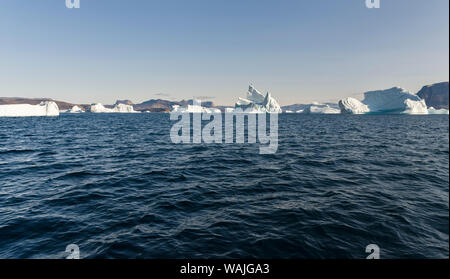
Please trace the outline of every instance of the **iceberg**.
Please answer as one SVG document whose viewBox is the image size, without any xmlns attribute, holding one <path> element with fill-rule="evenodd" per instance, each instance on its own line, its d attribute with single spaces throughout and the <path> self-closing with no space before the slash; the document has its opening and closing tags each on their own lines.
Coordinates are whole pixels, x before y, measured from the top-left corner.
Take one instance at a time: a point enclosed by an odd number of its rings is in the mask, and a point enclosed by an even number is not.
<svg viewBox="0 0 450 279">
<path fill-rule="evenodd" d="M 122 104 L 124 103 L 118 103 L 120 104 L 116 104 L 113 109 L 113 112 L 122 113 L 138 113 L 138 111 L 135 111 L 132 105 Z"/>
<path fill-rule="evenodd" d="M 80 113 L 84 112 L 84 110 L 78 106 L 74 105 L 76 106 L 74 106 L 67 112 L 72 113 Z"/>
<path fill-rule="evenodd" d="M 433 107 L 429 107 L 428 110 L 428 114 L 447 114 L 447 115 L 449 114 L 449 110 L 445 109 L 436 109 Z"/>
<path fill-rule="evenodd" d="M 134 110 L 132 105 L 129 105 L 120 103 L 115 105 L 113 109 L 104 107 L 101 103 L 97 103 L 90 106 L 90 112 L 95 113 L 136 113 L 138 112 Z"/>
<path fill-rule="evenodd" d="M 256 113 L 263 113 L 267 112 L 272 113 L 282 113 L 282 110 L 280 106 L 277 101 L 273 98 L 268 91 L 265 96 L 256 89 L 251 85 L 250 85 L 247 92 L 246 98 L 239 98 L 235 105 L 235 109 L 241 109 L 245 112 Z"/>
<path fill-rule="evenodd" d="M 195 104 L 193 105 L 189 105 L 186 107 L 182 107 L 179 105 L 173 105 L 172 108 L 172 112 L 191 113 L 205 113 L 209 114 L 214 113 L 221 113 L 221 110 L 216 108 L 210 108 L 202 107 L 201 105 L 197 105 Z"/>
<path fill-rule="evenodd" d="M 364 99 L 361 101 L 351 97 L 340 100 L 339 105 L 342 113 L 351 114 L 367 114 L 371 113 L 378 114 L 428 114 L 428 110 L 424 100 L 423 100 L 418 96 L 398 87 L 396 87 L 385 90 L 371 91 L 364 93 Z"/>
<path fill-rule="evenodd" d="M 37 105 L 24 104 L 20 104 L 0 105 L 0 117 L 17 117 L 38 116 L 59 116 L 59 110 L 58 106 L 55 102 L 51 101 L 44 101 Z"/>
<path fill-rule="evenodd" d="M 347 98 L 339 101 L 339 103 L 338 103 L 342 113 L 360 114 L 364 114 L 370 112 L 370 111 L 369 107 L 360 101 L 354 98 L 350 97 Z"/>
<path fill-rule="evenodd" d="M 334 107 L 329 104 L 326 104 L 314 103 L 309 105 L 304 109 L 299 111 L 296 113 L 311 114 L 340 114 L 341 112 L 337 107 L 335 104 Z"/>
<path fill-rule="evenodd" d="M 113 111 L 112 109 L 106 108 L 100 103 L 96 103 L 96 104 L 91 105 L 90 110 L 90 112 L 95 113 L 112 113 Z"/>
<path fill-rule="evenodd" d="M 308 114 L 340 114 L 340 111 L 341 112 L 337 103 L 333 103 L 329 102 L 325 103 L 313 102 L 314 103 L 304 104 L 296 104 L 283 107 L 282 106 L 283 111 L 287 113 Z"/>
</svg>

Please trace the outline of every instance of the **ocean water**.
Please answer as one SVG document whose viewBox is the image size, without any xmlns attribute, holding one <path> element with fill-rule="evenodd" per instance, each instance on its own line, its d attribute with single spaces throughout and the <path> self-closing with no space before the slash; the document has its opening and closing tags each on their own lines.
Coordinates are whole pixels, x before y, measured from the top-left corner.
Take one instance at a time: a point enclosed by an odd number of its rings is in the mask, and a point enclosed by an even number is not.
<svg viewBox="0 0 450 279">
<path fill-rule="evenodd" d="M 279 151 L 272 155 L 259 155 L 256 144 L 201 144 L 173 145 L 169 137 L 170 122 L 168 114 L 81 114 L 47 118 L 0 118 L 0 258 L 64 258 L 67 244 L 78 244 L 82 258 L 366 258 L 366 245 L 373 244 L 379 245 L 381 258 L 444 258 L 449 256 L 449 116 L 365 115 L 357 116 L 335 115 L 279 115 Z"/>
</svg>

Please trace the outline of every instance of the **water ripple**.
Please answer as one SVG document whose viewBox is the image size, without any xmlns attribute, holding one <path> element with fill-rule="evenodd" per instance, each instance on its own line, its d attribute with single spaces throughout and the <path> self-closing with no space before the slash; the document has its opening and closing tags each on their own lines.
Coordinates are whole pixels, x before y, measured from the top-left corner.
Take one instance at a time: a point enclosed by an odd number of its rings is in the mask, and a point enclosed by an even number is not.
<svg viewBox="0 0 450 279">
<path fill-rule="evenodd" d="M 258 145 L 203 144 L 171 145 L 169 137 L 170 122 L 167 114 L 107 115 L 84 114 L 78 115 L 63 115 L 57 118 L 5 118 L 0 121 L 0 179 L 0 258 L 62 258 L 66 245 L 74 243 L 80 246 L 82 257 L 101 258 L 366 258 L 365 247 L 373 242 L 380 246 L 383 258 L 449 258 L 449 204 L 449 116 L 410 116 L 280 115 L 278 153 L 271 155 L 258 155 Z"/>
</svg>

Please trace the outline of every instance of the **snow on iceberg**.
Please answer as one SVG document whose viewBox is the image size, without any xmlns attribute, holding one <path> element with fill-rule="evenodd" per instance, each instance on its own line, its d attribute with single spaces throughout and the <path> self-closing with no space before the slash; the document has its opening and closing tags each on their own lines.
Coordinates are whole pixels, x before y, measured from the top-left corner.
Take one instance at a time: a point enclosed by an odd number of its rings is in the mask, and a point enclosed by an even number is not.
<svg viewBox="0 0 450 279">
<path fill-rule="evenodd" d="M 246 98 L 239 98 L 235 105 L 235 109 L 239 108 L 246 112 L 257 113 L 262 113 L 266 112 L 273 113 L 282 113 L 282 109 L 275 99 L 274 99 L 268 91 L 265 96 L 255 89 L 251 84 L 247 92 Z"/>
<path fill-rule="evenodd" d="M 16 117 L 37 116 L 59 116 L 59 110 L 58 106 L 55 102 L 51 101 L 44 101 L 37 105 L 23 104 L 0 105 L 0 117 Z"/>
<path fill-rule="evenodd" d="M 108 108 L 104 107 L 101 103 L 97 103 L 90 106 L 90 112 L 95 113 L 135 113 L 138 111 L 135 111 L 131 105 L 123 104 L 121 103 L 114 106 L 114 108 Z"/>
<path fill-rule="evenodd" d="M 428 114 L 428 110 L 424 100 L 423 100 L 418 96 L 398 87 L 395 87 L 390 89 L 385 90 L 371 91 L 364 93 L 364 99 L 360 101 L 354 98 L 349 97 L 339 101 L 339 106 L 342 113 L 357 114 L 366 114 L 370 113 L 383 114 Z"/>
</svg>

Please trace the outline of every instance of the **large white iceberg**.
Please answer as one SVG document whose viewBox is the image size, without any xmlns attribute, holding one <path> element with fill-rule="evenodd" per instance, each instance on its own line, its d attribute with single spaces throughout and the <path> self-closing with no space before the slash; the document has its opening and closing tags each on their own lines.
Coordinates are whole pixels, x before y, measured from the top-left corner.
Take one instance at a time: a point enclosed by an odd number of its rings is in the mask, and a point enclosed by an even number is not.
<svg viewBox="0 0 450 279">
<path fill-rule="evenodd" d="M 95 113 L 136 113 L 136 112 L 133 108 L 133 106 L 124 104 L 121 103 L 114 106 L 114 108 L 108 108 L 104 107 L 101 103 L 97 103 L 90 106 L 90 112 Z"/>
<path fill-rule="evenodd" d="M 246 98 L 239 98 L 235 105 L 235 109 L 241 109 L 246 112 L 257 113 L 262 113 L 266 112 L 273 113 L 282 113 L 282 109 L 275 99 L 274 99 L 268 91 L 265 96 L 256 89 L 251 85 L 250 85 L 246 94 Z"/>
<path fill-rule="evenodd" d="M 37 105 L 24 104 L 20 104 L 0 105 L 0 117 L 17 117 L 38 116 L 59 116 L 59 110 L 58 106 L 55 102 L 51 101 L 44 101 Z"/>
<path fill-rule="evenodd" d="M 366 114 L 370 113 L 383 114 L 428 114 L 428 110 L 424 100 L 423 100 L 418 96 L 398 87 L 395 87 L 390 89 L 385 90 L 371 91 L 364 93 L 364 99 L 360 101 L 354 98 L 349 97 L 339 101 L 339 106 L 342 113 L 359 114 Z"/>
</svg>

